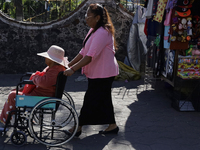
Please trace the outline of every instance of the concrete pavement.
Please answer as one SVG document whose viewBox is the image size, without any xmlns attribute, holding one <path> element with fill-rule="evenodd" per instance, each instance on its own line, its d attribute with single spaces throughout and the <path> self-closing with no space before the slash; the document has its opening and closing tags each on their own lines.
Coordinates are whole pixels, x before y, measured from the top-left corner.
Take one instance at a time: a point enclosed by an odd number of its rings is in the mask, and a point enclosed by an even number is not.
<svg viewBox="0 0 200 150">
<path fill-rule="evenodd" d="M 149 85 L 144 87 L 143 79 L 140 80 L 127 82 L 121 81 L 114 81 L 112 92 L 113 102 L 115 111 L 116 121 L 120 129 L 118 135 L 110 135 L 104 136 L 98 134 L 98 131 L 107 127 L 105 125 L 89 126 L 83 126 L 83 132 L 79 138 L 74 138 L 69 142 L 59 147 L 47 147 L 35 141 L 31 138 L 27 136 L 27 144 L 21 147 L 14 147 L 9 140 L 12 129 L 8 131 L 6 137 L 0 137 L 0 150 L 77 150 L 200 150 L 200 112 L 180 112 L 171 107 L 171 101 L 167 95 L 167 89 L 161 81 L 157 81 L 156 88 L 152 88 Z M 82 105 L 84 94 L 87 88 L 87 81 L 75 82 L 75 81 L 81 74 L 77 72 L 72 76 L 67 79 L 66 90 L 72 97 L 75 103 L 78 114 Z M 0 110 L 1 110 L 10 90 L 15 87 L 19 80 L 20 75 L 0 75 Z"/>
</svg>

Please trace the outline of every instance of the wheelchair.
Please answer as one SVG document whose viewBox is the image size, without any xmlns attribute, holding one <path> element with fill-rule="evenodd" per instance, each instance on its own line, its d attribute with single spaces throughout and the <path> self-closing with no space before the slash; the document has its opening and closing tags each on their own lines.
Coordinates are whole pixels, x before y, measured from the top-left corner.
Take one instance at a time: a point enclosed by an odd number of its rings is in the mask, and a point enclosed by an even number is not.
<svg viewBox="0 0 200 150">
<path fill-rule="evenodd" d="M 22 76 L 19 83 L 16 88 L 16 109 L 9 112 L 7 121 L 6 121 L 4 129 L 1 135 L 6 135 L 7 128 L 13 128 L 13 131 L 10 137 L 10 142 L 16 146 L 20 146 L 24 145 L 27 141 L 27 137 L 28 135 L 39 142 L 47 146 L 57 146 L 65 144 L 73 138 L 78 128 L 78 116 L 74 104 L 72 97 L 64 90 L 67 77 L 63 75 L 63 72 L 60 72 L 57 77 L 55 97 L 28 96 L 22 95 L 18 95 L 18 91 L 19 87 L 21 87 L 25 84 L 33 84 L 33 82 L 29 80 L 24 80 L 24 78 L 31 75 L 32 73 L 28 72 Z M 74 127 L 74 131 L 72 133 L 68 131 L 72 127 Z"/>
</svg>

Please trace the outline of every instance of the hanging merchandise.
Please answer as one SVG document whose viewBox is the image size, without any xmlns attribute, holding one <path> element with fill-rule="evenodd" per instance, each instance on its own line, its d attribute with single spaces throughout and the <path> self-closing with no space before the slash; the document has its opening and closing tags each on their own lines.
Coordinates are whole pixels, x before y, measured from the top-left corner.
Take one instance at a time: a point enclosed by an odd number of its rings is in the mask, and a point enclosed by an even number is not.
<svg viewBox="0 0 200 150">
<path fill-rule="evenodd" d="M 166 10 L 166 12 L 164 24 L 165 28 L 164 26 L 164 48 L 169 49 L 170 47 L 170 37 L 171 39 L 170 33 L 170 29 L 171 19 L 172 11 L 174 7 L 176 4 L 177 0 L 168 0 L 165 10 Z"/>
<path fill-rule="evenodd" d="M 153 76 L 156 77 L 160 76 L 161 70 L 160 72 L 161 64 L 161 51 L 160 51 L 163 46 L 163 41 L 161 41 L 161 39 L 164 35 L 163 31 L 164 29 L 162 22 L 161 23 L 157 21 L 154 20 L 154 17 L 157 11 L 158 7 L 157 6 L 157 2 L 158 4 L 159 0 L 150 0 L 152 1 L 148 1 L 147 7 L 148 6 L 151 6 L 152 14 L 151 16 L 147 15 L 146 17 L 145 30 L 144 28 L 145 33 L 147 36 L 147 42 L 146 44 L 148 49 L 147 60 L 148 66 L 152 68 L 153 70 Z M 151 7 L 147 8 L 149 9 Z"/>
<path fill-rule="evenodd" d="M 145 0 L 144 4 L 144 8 L 147 8 L 148 2 L 150 0 Z"/>
<path fill-rule="evenodd" d="M 145 15 L 147 19 L 151 18 L 153 15 L 153 0 L 150 0 L 147 2 L 146 13 Z"/>
<path fill-rule="evenodd" d="M 170 37 L 169 33 L 170 29 L 170 26 L 165 26 L 164 33 L 164 48 L 168 49 L 170 47 L 170 43 L 169 39 Z"/>
<path fill-rule="evenodd" d="M 172 81 L 173 78 L 174 68 L 175 52 L 174 50 L 166 49 L 165 48 L 164 57 L 163 65 L 162 68 L 163 66 L 162 74 L 163 76 L 171 81 Z"/>
<path fill-rule="evenodd" d="M 164 15 L 165 8 L 167 3 L 167 0 L 159 0 L 158 3 L 157 7 L 156 14 L 154 17 L 154 20 L 160 23 L 162 22 Z"/>
<path fill-rule="evenodd" d="M 190 0 L 178 0 L 176 4 L 178 7 L 187 8 L 191 8 L 192 6 Z"/>
<path fill-rule="evenodd" d="M 196 49 L 192 50 L 192 56 L 200 56 L 200 50 L 199 49 Z"/>
<path fill-rule="evenodd" d="M 192 19 L 191 12 L 190 7 L 191 9 L 190 1 L 188 0 L 178 0 L 177 5 L 177 6 L 173 8 L 172 12 L 171 21 L 171 25 L 170 29 L 171 35 L 170 42 L 171 40 L 170 49 L 177 50 L 185 50 L 189 48 L 189 41 L 191 40 L 192 32 Z"/>
<path fill-rule="evenodd" d="M 154 76 L 158 77 L 161 71 L 167 79 L 172 80 L 174 75 L 174 65 L 177 65 L 177 61 L 174 61 L 178 55 L 186 56 L 184 55 L 193 56 L 200 56 L 200 15 L 199 17 L 200 12 L 192 8 L 192 2 L 196 3 L 196 7 L 200 5 L 200 1 L 188 0 L 151 0 L 153 1 L 148 1 L 147 6 L 152 6 L 152 17 L 147 19 L 145 25 L 145 32 L 147 36 L 148 60 L 148 66 L 153 67 Z M 195 17 L 193 16 L 195 13 Z"/>
<path fill-rule="evenodd" d="M 170 45 L 170 39 L 169 41 L 170 36 L 169 33 L 170 30 L 170 26 L 165 26 L 164 33 L 164 47 L 165 49 L 169 49 Z"/>
<path fill-rule="evenodd" d="M 173 91 L 172 96 L 173 98 L 172 103 L 176 101 L 180 111 L 180 101 L 187 102 L 191 101 L 194 107 L 192 111 L 196 110 L 200 111 L 200 103 L 198 91 L 200 90 L 200 36 L 200 0 L 148 0 L 147 6 L 152 6 L 152 12 L 151 17 L 146 18 L 145 28 L 144 30 L 148 40 L 147 41 L 148 54 L 147 59 L 148 66 L 146 67 L 151 67 L 153 73 L 153 77 L 160 78 L 169 84 L 173 87 Z M 185 111 L 190 111 L 190 109 L 186 109 Z M 186 95 L 183 98 L 182 94 Z"/>
<path fill-rule="evenodd" d="M 186 56 L 191 55 L 192 55 L 193 47 L 193 45 L 190 45 L 190 47 L 187 51 L 186 49 Z"/>
<path fill-rule="evenodd" d="M 172 9 L 176 6 L 177 2 L 177 0 L 168 0 L 167 3 L 166 8 L 165 8 L 167 12 L 171 9 Z"/>
<path fill-rule="evenodd" d="M 192 40 L 192 44 L 197 44 L 198 49 L 200 49 L 200 10 L 199 8 L 200 4 L 200 0 L 195 0 L 192 6 L 191 10 L 192 16 L 193 14 L 192 21 L 193 26 L 192 29 L 193 33 Z"/>
<path fill-rule="evenodd" d="M 174 50 L 170 50 L 169 52 L 168 59 L 167 75 L 167 78 L 171 80 L 173 79 L 174 67 L 175 52 Z"/>
<path fill-rule="evenodd" d="M 166 12 L 167 10 L 164 23 L 165 26 L 169 26 L 171 21 L 171 16 L 173 7 L 172 9 L 167 9 Z"/>
<path fill-rule="evenodd" d="M 163 47 L 161 45 L 161 35 L 157 34 L 155 41 L 154 39 L 155 51 L 154 49 L 155 62 L 154 60 L 155 64 L 153 69 L 153 73 L 154 77 L 156 77 L 160 76 L 161 68 L 161 49 L 159 48 Z"/>
<path fill-rule="evenodd" d="M 147 55 L 147 66 L 153 68 L 153 67 L 155 63 L 155 57 L 154 53 L 156 49 L 156 47 L 154 43 L 154 41 L 156 37 L 154 37 L 152 36 L 148 38 L 147 45 L 148 50 Z"/>
<path fill-rule="evenodd" d="M 159 0 L 153 0 L 153 8 L 152 12 L 153 16 L 155 16 L 157 11 Z"/>
<path fill-rule="evenodd" d="M 145 19 L 142 17 L 144 17 L 146 12 L 146 8 L 143 7 L 138 5 L 136 8 L 136 13 L 133 20 L 132 24 L 130 28 L 129 36 L 127 44 L 127 51 L 128 59 L 131 65 L 131 67 L 137 71 L 140 71 L 140 66 L 142 61 L 142 57 L 147 53 L 146 43 L 147 39 L 146 36 L 143 31 L 145 22 Z"/>
<path fill-rule="evenodd" d="M 162 75 L 166 78 L 167 78 L 167 74 L 168 62 L 169 58 L 168 60 L 169 56 L 168 58 L 170 49 L 165 49 L 164 53 L 164 57 L 163 66 Z"/>
</svg>

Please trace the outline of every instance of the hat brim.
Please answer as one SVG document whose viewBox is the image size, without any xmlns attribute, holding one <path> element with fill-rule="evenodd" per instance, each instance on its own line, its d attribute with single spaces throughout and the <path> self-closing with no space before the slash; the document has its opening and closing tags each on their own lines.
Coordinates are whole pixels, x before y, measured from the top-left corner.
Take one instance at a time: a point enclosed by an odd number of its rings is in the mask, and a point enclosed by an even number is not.
<svg viewBox="0 0 200 150">
<path fill-rule="evenodd" d="M 177 14 L 182 17 L 187 17 L 191 14 L 191 10 L 189 8 L 186 12 L 182 12 L 176 11 Z"/>
<path fill-rule="evenodd" d="M 51 56 L 46 52 L 41 52 L 43 53 L 37 53 L 38 56 L 41 56 L 49 59 L 65 67 L 68 67 L 68 63 L 69 63 L 67 59 L 67 57 L 62 60 L 59 59 L 55 57 Z"/>
</svg>

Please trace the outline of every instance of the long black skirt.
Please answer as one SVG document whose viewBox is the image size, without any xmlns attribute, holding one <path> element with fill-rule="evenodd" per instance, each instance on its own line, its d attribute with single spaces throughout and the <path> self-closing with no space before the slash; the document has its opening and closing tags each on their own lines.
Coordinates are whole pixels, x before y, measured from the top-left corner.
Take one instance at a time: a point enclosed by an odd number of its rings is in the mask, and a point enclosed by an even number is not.
<svg viewBox="0 0 200 150">
<path fill-rule="evenodd" d="M 85 94 L 84 99 L 83 105 L 80 112 L 79 120 L 79 124 L 80 126 L 87 125 L 93 125 L 110 124 L 114 124 L 115 122 L 114 111 L 112 101 L 111 91 L 113 80 L 114 82 L 114 77 L 110 77 L 108 78 L 88 79 L 88 88 Z"/>
</svg>

